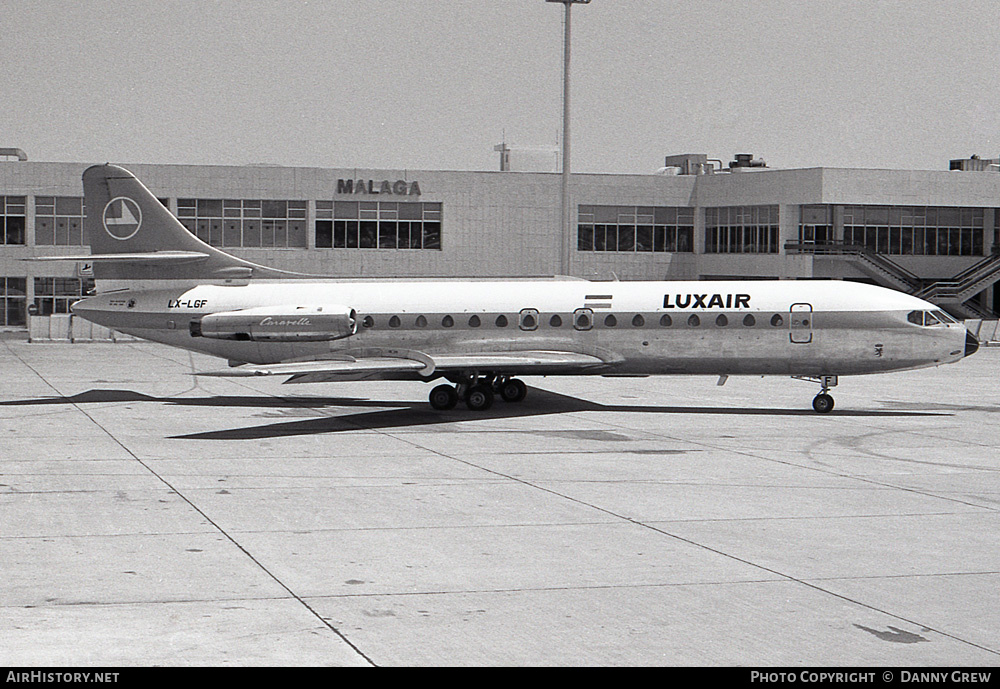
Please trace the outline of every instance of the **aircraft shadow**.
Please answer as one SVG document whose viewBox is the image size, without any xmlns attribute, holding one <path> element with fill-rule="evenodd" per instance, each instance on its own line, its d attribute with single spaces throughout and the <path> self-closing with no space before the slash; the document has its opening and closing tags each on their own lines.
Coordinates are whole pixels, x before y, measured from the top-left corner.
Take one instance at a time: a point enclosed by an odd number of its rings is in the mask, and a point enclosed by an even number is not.
<svg viewBox="0 0 1000 689">
<path fill-rule="evenodd" d="M 407 403 L 402 407 L 291 421 L 256 426 L 171 436 L 175 439 L 215 440 L 247 440 L 368 430 L 402 429 L 410 427 L 432 427 L 438 425 L 482 420 L 519 418 L 588 411 L 677 415 L 704 414 L 732 416 L 759 415 L 817 417 L 816 413 L 809 409 L 742 408 L 665 406 L 598 403 L 531 387 L 528 399 L 520 403 L 508 404 L 498 401 L 488 412 L 472 412 L 461 406 L 449 411 L 435 411 L 426 403 Z M 845 416 L 854 417 L 915 417 L 952 415 L 925 411 L 834 410 L 827 417 Z M 345 400 L 337 400 L 326 406 L 373 406 L 368 399 L 357 405 Z M 385 403 L 377 402 L 373 405 L 384 407 Z"/>
<path fill-rule="evenodd" d="M 283 406 L 314 408 L 340 405 L 385 407 L 392 403 L 369 400 L 364 398 L 308 397 L 285 397 L 261 396 L 257 397 L 243 396 L 171 397 L 158 397 L 127 390 L 105 389 L 95 389 L 69 396 L 58 396 L 25 400 L 0 401 L 0 406 L 40 406 L 74 404 L 143 402 L 162 403 L 183 406 L 227 407 L 261 408 L 272 409 Z"/>
<path fill-rule="evenodd" d="M 499 401 L 487 412 L 472 412 L 460 406 L 448 411 L 433 410 L 426 402 L 397 402 L 349 397 L 208 396 L 202 397 L 157 397 L 129 390 L 95 389 L 74 395 L 22 400 L 0 401 L 0 406 L 22 406 L 109 403 L 156 403 L 180 406 L 263 409 L 292 408 L 309 409 L 378 408 L 374 410 L 272 423 L 262 425 L 171 436 L 175 439 L 204 440 L 249 440 L 353 431 L 423 427 L 482 420 L 528 417 L 587 411 L 675 415 L 768 416 L 817 417 L 816 412 L 806 408 L 796 409 L 684 406 L 663 406 L 636 404 L 604 404 L 531 387 L 529 397 L 521 403 L 509 404 Z M 835 410 L 826 417 L 902 417 L 947 416 L 951 413 L 925 410 Z"/>
</svg>

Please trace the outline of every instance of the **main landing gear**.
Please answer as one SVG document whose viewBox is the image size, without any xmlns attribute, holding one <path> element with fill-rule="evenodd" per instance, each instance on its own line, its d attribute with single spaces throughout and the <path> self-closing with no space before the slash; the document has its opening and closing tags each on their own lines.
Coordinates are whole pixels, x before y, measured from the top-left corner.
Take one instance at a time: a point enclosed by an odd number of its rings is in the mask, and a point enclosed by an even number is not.
<svg viewBox="0 0 1000 689">
<path fill-rule="evenodd" d="M 506 402 L 521 402 L 527 394 L 527 387 L 521 380 L 504 376 L 470 376 L 454 385 L 441 384 L 433 388 L 429 395 L 429 401 L 432 407 L 439 410 L 447 410 L 455 407 L 460 399 L 464 399 L 467 407 L 473 411 L 487 411 L 492 405 L 497 394 Z"/>
<path fill-rule="evenodd" d="M 818 383 L 821 387 L 820 391 L 813 400 L 812 405 L 814 409 L 817 413 L 828 413 L 834 409 L 834 399 L 829 393 L 829 389 L 838 385 L 838 376 L 825 375 L 816 377 L 808 376 L 793 376 L 797 379 Z"/>
</svg>

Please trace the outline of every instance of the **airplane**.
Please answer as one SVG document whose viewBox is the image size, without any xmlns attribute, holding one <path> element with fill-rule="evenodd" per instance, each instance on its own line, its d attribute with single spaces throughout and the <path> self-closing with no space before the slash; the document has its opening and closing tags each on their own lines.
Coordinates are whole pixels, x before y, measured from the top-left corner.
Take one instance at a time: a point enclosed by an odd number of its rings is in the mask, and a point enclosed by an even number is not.
<svg viewBox="0 0 1000 689">
<path fill-rule="evenodd" d="M 72 305 L 73 313 L 89 321 L 137 337 L 227 359 L 230 368 L 195 374 L 220 377 L 287 376 L 286 384 L 372 379 L 442 381 L 429 392 L 429 404 L 442 411 L 463 402 L 471 411 L 489 410 L 496 396 L 511 404 L 523 400 L 528 390 L 520 376 L 577 375 L 624 376 L 675 375 L 718 375 L 720 386 L 732 375 L 784 375 L 821 385 L 812 405 L 816 412 L 829 413 L 835 405 L 829 391 L 844 376 L 918 369 L 956 362 L 978 350 L 979 342 L 964 326 L 932 303 L 886 288 L 840 280 L 622 281 L 595 282 L 579 279 L 483 280 L 339 280 L 274 269 L 233 256 L 198 239 L 127 169 L 109 163 L 88 168 L 83 175 L 86 208 L 85 229 L 92 252 L 84 256 L 47 257 L 34 260 L 85 260 L 92 264 L 97 292 Z"/>
</svg>

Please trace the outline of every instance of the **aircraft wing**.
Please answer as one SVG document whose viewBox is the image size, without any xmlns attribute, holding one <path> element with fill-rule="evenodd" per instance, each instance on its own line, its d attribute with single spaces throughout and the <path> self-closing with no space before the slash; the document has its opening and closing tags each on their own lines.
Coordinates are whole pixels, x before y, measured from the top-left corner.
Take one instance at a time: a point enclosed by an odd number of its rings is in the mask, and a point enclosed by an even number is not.
<svg viewBox="0 0 1000 689">
<path fill-rule="evenodd" d="M 398 350 L 390 353 L 382 352 L 331 360 L 318 360 L 262 365 L 245 365 L 223 370 L 198 373 L 196 375 L 218 377 L 291 376 L 285 383 L 328 382 L 387 377 L 408 373 L 427 378 L 436 372 L 477 371 L 504 374 L 537 375 L 578 371 L 603 366 L 609 363 L 597 356 L 567 351 L 521 351 L 427 355 L 420 352 Z"/>
<path fill-rule="evenodd" d="M 345 374 L 352 375 L 362 373 L 368 374 L 407 371 L 420 371 L 426 367 L 422 361 L 401 358 L 379 357 L 371 357 L 362 359 L 344 360 L 326 360 L 284 363 L 265 365 L 245 365 L 225 370 L 201 372 L 194 374 L 199 376 L 222 377 L 240 377 L 297 375 L 314 374 Z"/>
</svg>

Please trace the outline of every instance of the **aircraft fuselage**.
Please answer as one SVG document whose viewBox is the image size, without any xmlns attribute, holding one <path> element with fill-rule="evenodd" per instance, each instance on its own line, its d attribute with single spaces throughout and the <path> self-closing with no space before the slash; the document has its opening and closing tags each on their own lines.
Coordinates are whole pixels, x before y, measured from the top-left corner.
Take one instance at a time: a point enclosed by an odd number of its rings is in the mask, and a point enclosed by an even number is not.
<svg viewBox="0 0 1000 689">
<path fill-rule="evenodd" d="M 913 313 L 940 313 L 936 306 L 911 296 L 870 285 L 835 281 L 599 282 L 571 281 L 309 282 L 289 281 L 105 293 L 74 304 L 74 312 L 91 321 L 139 337 L 240 362 L 262 364 L 326 358 L 388 348 L 417 351 L 432 357 L 437 353 L 502 352 L 530 349 L 580 352 L 593 355 L 605 364 L 584 372 L 603 374 L 776 374 L 810 376 L 863 374 L 927 367 L 956 361 L 966 354 L 966 328 L 948 318 L 914 318 Z M 234 332 L 231 340 L 199 335 L 200 322 L 212 314 L 250 311 L 271 334 L 257 338 L 251 333 Z M 315 341 L 316 305 L 356 317 L 356 332 Z M 421 378 L 412 372 L 382 377 Z"/>
</svg>

